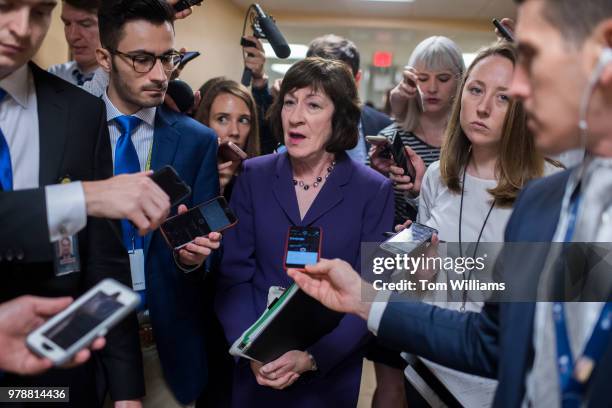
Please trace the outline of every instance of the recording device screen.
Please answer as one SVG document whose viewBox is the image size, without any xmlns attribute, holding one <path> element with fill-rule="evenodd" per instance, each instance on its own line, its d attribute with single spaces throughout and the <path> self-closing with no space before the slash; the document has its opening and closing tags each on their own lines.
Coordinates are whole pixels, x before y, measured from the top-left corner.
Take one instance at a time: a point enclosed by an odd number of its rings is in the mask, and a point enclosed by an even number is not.
<svg viewBox="0 0 612 408">
<path fill-rule="evenodd" d="M 319 260 L 320 250 L 321 230 L 317 227 L 290 227 L 288 234 L 285 264 L 286 268 L 302 268 L 306 265 L 316 264 Z"/>
<path fill-rule="evenodd" d="M 177 204 L 185 198 L 191 193 L 191 188 L 182 180 L 180 178 L 176 171 L 173 167 L 168 165 L 157 171 L 151 176 L 152 180 L 168 195 L 173 206 Z"/>
<path fill-rule="evenodd" d="M 65 318 L 43 333 L 43 335 L 65 350 L 69 348 L 86 335 L 97 327 L 118 310 L 124 306 L 119 300 L 120 292 L 109 294 L 99 291 Z"/>
<path fill-rule="evenodd" d="M 162 230 L 167 240 L 173 248 L 178 248 L 192 241 L 199 236 L 204 236 L 214 231 L 221 231 L 236 223 L 237 219 L 227 204 L 226 200 L 222 196 L 193 208 L 184 214 L 178 215 L 167 220 L 162 226 Z"/>
</svg>

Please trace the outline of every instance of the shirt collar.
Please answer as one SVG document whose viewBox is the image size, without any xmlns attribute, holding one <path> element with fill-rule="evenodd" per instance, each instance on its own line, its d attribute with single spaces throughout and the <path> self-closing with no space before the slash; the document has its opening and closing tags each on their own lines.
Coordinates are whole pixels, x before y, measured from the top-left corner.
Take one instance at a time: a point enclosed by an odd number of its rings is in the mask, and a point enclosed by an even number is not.
<svg viewBox="0 0 612 408">
<path fill-rule="evenodd" d="M 102 98 L 106 106 L 107 116 L 107 122 L 111 122 L 116 118 L 125 114 L 120 111 L 110 100 L 106 91 L 105 91 Z M 131 115 L 137 117 L 152 127 L 154 126 L 156 111 L 156 107 L 152 107 L 150 108 L 143 108 L 137 112 Z"/>
<path fill-rule="evenodd" d="M 16 70 L 0 81 L 0 87 L 6 91 L 24 110 L 27 106 L 31 90 L 33 90 L 33 83 L 28 65 L 26 64 Z"/>
</svg>

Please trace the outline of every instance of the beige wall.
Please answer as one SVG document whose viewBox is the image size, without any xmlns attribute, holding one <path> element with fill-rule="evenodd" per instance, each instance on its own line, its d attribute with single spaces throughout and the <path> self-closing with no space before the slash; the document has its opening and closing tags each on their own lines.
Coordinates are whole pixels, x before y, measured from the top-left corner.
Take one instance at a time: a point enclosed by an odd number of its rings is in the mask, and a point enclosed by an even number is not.
<svg viewBox="0 0 612 408">
<path fill-rule="evenodd" d="M 177 48 L 185 47 L 189 50 L 197 50 L 203 54 L 191 63 L 182 71 L 181 78 L 189 83 L 193 88 L 197 88 L 208 79 L 215 76 L 224 75 L 233 79 L 240 80 L 242 69 L 241 49 L 239 45 L 245 10 L 227 0 L 206 0 L 204 6 L 194 8 L 194 13 L 188 19 L 176 21 L 176 44 Z M 60 19 L 60 6 L 54 12 L 52 24 L 44 43 L 34 60 L 45 69 L 54 64 L 65 62 L 68 57 L 68 50 L 65 40 L 62 23 Z"/>
</svg>

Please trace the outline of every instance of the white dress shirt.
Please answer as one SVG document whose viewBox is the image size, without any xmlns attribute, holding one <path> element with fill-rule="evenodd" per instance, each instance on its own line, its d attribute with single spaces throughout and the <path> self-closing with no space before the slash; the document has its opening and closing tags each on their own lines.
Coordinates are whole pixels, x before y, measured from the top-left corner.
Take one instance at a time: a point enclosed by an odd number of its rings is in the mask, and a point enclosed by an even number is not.
<svg viewBox="0 0 612 408">
<path fill-rule="evenodd" d="M 84 77 L 82 78 L 86 83 L 92 80 L 95 71 L 88 72 L 84 72 L 80 70 L 75 60 L 64 63 L 51 66 L 47 71 L 57 76 L 74 85 L 79 86 L 76 72 Z"/>
<path fill-rule="evenodd" d="M 0 104 L 0 126 L 8 144 L 11 158 L 14 190 L 34 189 L 39 187 L 40 152 L 39 127 L 36 92 L 33 77 L 28 65 L 24 65 L 0 81 L 0 87 L 8 93 Z M 47 219 L 51 241 L 57 241 L 63 236 L 73 235 L 85 227 L 87 214 L 84 193 L 80 181 L 63 185 L 49 186 L 45 187 L 47 214 Z"/>
</svg>

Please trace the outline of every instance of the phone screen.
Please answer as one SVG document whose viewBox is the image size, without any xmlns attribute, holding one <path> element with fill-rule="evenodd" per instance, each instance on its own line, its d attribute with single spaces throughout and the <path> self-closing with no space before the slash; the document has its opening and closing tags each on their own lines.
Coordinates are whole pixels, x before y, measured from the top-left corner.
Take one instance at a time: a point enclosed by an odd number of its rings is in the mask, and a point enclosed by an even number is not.
<svg viewBox="0 0 612 408">
<path fill-rule="evenodd" d="M 285 261 L 286 268 L 302 268 L 306 265 L 316 264 L 319 259 L 321 232 L 320 228 L 316 227 L 290 227 L 288 234 L 287 245 L 287 249 Z"/>
<path fill-rule="evenodd" d="M 88 300 L 60 321 L 43 333 L 43 335 L 65 350 L 69 348 L 124 306 L 118 299 L 120 295 L 119 291 L 112 294 L 108 294 L 102 291 L 98 291 Z"/>
<path fill-rule="evenodd" d="M 191 194 L 191 188 L 181 180 L 176 171 L 170 166 L 166 166 L 155 172 L 151 177 L 154 182 L 169 196 L 172 206 L 177 204 Z"/>
<path fill-rule="evenodd" d="M 222 196 L 193 208 L 185 213 L 171 218 L 162 224 L 162 229 L 167 239 L 173 248 L 178 248 L 192 241 L 199 236 L 204 236 L 214 231 L 221 231 L 234 224 L 238 220 L 227 204 L 226 200 Z"/>
<path fill-rule="evenodd" d="M 430 241 L 433 234 L 439 232 L 435 229 L 418 223 L 412 223 L 409 228 L 404 229 L 380 245 L 382 249 L 390 250 L 395 253 L 406 253 L 408 254 L 426 242 Z"/>
</svg>

